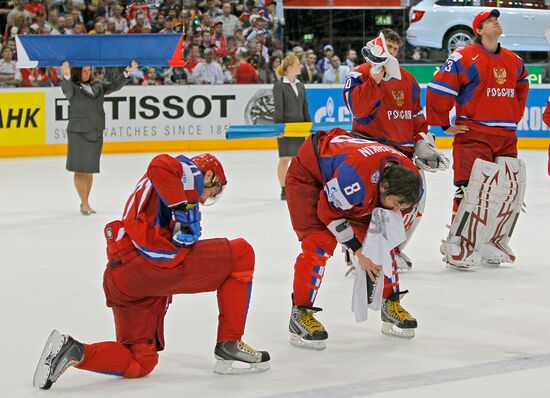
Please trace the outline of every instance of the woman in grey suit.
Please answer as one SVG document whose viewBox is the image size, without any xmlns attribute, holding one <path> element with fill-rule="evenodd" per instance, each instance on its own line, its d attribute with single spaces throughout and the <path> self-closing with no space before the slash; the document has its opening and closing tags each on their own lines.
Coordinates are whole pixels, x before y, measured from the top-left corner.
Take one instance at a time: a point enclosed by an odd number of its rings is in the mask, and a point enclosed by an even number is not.
<svg viewBox="0 0 550 398">
<path fill-rule="evenodd" d="M 301 65 L 298 57 L 294 54 L 289 54 L 284 59 L 281 66 L 277 70 L 277 74 L 283 79 L 274 83 L 273 92 L 275 106 L 274 123 L 303 122 L 310 122 L 310 115 L 309 114 L 304 85 L 295 77 L 301 73 Z M 291 161 L 304 141 L 304 138 L 298 137 L 279 137 L 278 142 L 279 160 L 277 173 L 281 188 L 281 200 L 286 200 L 285 179 L 288 167 Z"/>
<path fill-rule="evenodd" d="M 89 205 L 89 197 L 93 181 L 93 173 L 99 173 L 99 164 L 103 141 L 103 132 L 105 128 L 105 113 L 103 108 L 104 96 L 120 89 L 128 82 L 130 72 L 137 68 L 137 64 L 134 60 L 119 77 L 111 82 L 93 81 L 91 74 L 91 67 L 72 68 L 66 60 L 62 65 L 63 78 L 61 84 L 63 92 L 69 101 L 69 120 L 67 128 L 68 148 L 66 170 L 74 172 L 74 184 L 81 201 L 80 208 L 81 215 L 89 215 L 96 212 Z"/>
</svg>

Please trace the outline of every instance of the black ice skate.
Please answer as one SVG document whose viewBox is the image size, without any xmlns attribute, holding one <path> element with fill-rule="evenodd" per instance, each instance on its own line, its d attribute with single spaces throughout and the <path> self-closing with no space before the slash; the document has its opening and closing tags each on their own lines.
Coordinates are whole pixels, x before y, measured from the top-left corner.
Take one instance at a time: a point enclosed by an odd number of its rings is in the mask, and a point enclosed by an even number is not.
<svg viewBox="0 0 550 398">
<path fill-rule="evenodd" d="M 383 300 L 381 311 L 382 325 L 381 332 L 386 335 L 391 336 L 405 338 L 413 338 L 415 335 L 415 328 L 417 328 L 417 320 L 410 315 L 400 304 L 400 299 L 409 291 L 404 291 L 399 293 L 395 293 Z"/>
<path fill-rule="evenodd" d="M 268 352 L 255 350 L 240 340 L 236 341 L 228 341 L 217 343 L 215 349 L 215 357 L 217 361 L 214 369 L 214 373 L 227 375 L 259 373 L 266 371 L 270 368 L 270 356 Z"/>
<path fill-rule="evenodd" d="M 320 308 L 300 306 L 293 305 L 292 308 L 289 326 L 290 336 L 290 343 L 295 346 L 312 349 L 321 350 L 326 348 L 326 341 L 328 338 L 328 334 L 323 326 L 313 315 L 314 313 L 323 310 Z"/>
<path fill-rule="evenodd" d="M 49 389 L 52 385 L 68 367 L 77 365 L 82 362 L 84 355 L 84 349 L 82 344 L 71 337 L 67 335 L 61 335 L 57 330 L 53 330 L 47 341 L 34 374 L 33 383 L 34 387 L 42 389 Z"/>
</svg>

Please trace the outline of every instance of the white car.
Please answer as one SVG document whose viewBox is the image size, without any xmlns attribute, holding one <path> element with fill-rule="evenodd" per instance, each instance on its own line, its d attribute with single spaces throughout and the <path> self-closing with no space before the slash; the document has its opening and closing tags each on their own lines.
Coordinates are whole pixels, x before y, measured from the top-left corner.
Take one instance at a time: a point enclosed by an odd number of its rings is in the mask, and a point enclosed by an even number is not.
<svg viewBox="0 0 550 398">
<path fill-rule="evenodd" d="M 501 14 L 499 18 L 503 28 L 503 32 L 500 41 L 503 46 L 513 51 L 550 51 L 550 44 L 544 34 L 550 35 L 550 0 L 544 0 L 473 0 L 423 0 L 409 11 L 410 25 L 406 34 L 407 41 L 414 46 L 444 49 L 451 52 L 457 47 L 469 44 L 474 35 L 471 25 L 475 16 L 482 11 L 498 8 Z"/>
</svg>

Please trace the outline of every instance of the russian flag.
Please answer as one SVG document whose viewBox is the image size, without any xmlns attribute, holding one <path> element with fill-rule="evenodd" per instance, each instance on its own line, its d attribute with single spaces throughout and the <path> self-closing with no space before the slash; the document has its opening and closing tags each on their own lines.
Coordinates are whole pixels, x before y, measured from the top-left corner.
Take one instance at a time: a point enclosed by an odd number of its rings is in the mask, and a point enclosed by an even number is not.
<svg viewBox="0 0 550 398">
<path fill-rule="evenodd" d="M 58 67 L 66 60 L 74 67 L 90 66 L 128 66 L 133 59 L 140 65 L 147 66 L 177 66 L 181 67 L 185 65 L 181 55 L 183 38 L 181 34 L 113 34 L 109 35 L 16 35 L 16 46 L 18 58 L 17 68 Z"/>
</svg>

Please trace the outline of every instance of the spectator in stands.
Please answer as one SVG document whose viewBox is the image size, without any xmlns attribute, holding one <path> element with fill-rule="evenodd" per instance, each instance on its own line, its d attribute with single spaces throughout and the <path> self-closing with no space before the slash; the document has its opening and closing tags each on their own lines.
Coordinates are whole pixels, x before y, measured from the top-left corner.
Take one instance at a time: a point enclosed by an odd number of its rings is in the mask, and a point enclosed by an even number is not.
<svg viewBox="0 0 550 398">
<path fill-rule="evenodd" d="M 127 18 L 131 21 L 136 19 L 138 13 L 142 13 L 147 21 L 151 21 L 151 12 L 149 4 L 146 3 L 145 0 L 137 0 L 130 3 L 132 4 L 128 7 L 127 14 Z"/>
<path fill-rule="evenodd" d="M 234 36 L 236 28 L 241 26 L 238 18 L 235 15 L 231 14 L 231 3 L 224 3 L 222 7 L 222 15 L 216 19 L 223 23 L 223 32 L 226 38 Z"/>
<path fill-rule="evenodd" d="M 181 12 L 181 7 L 178 3 L 182 3 L 179 0 L 178 2 L 177 4 L 175 0 L 166 0 L 168 1 L 163 1 L 160 6 L 159 15 L 164 15 L 162 16 L 167 17 L 169 15 L 170 11 L 174 11 L 175 15 L 179 15 Z"/>
<path fill-rule="evenodd" d="M 275 83 L 273 87 L 273 95 L 275 107 L 273 123 L 307 122 L 311 122 L 306 98 L 305 87 L 297 78 L 301 70 L 301 64 L 298 58 L 295 54 L 291 53 L 285 57 L 277 72 L 278 76 L 283 79 Z M 304 141 L 304 138 L 298 137 L 278 137 L 278 147 L 279 161 L 277 169 L 277 174 L 281 188 L 280 200 L 286 200 L 285 181 L 287 171 L 291 161 Z"/>
<path fill-rule="evenodd" d="M 348 49 L 346 53 L 345 66 L 346 66 L 351 70 L 353 70 L 357 65 L 357 53 L 355 49 Z"/>
<path fill-rule="evenodd" d="M 322 82 L 323 75 L 316 63 L 317 56 L 313 50 L 307 50 L 305 57 L 305 64 L 302 66 L 301 71 L 300 80 L 305 84 L 318 83 Z"/>
<path fill-rule="evenodd" d="M 157 69 L 154 67 L 149 67 L 144 75 L 144 79 L 142 83 L 142 85 L 162 85 L 164 81 L 163 77 L 158 75 Z"/>
<path fill-rule="evenodd" d="M 115 19 L 116 23 L 116 31 L 120 33 L 127 33 L 128 31 L 128 23 L 126 19 L 122 16 L 124 8 L 118 4 L 114 6 L 113 10 L 114 14 L 113 18 Z"/>
<path fill-rule="evenodd" d="M 300 46 L 296 46 L 292 48 L 292 52 L 297 56 L 299 60 L 302 65 L 305 63 L 304 55 L 304 51 L 302 47 Z"/>
<path fill-rule="evenodd" d="M 42 15 L 46 15 L 47 13 L 45 8 L 41 1 L 33 0 L 29 0 L 27 4 L 23 8 L 31 14 L 31 18 L 35 18 L 37 13 L 41 13 Z"/>
<path fill-rule="evenodd" d="M 65 20 L 65 34 L 73 34 L 75 23 L 75 22 L 74 18 L 72 14 L 68 14 L 64 16 Z"/>
<path fill-rule="evenodd" d="M 191 43 L 188 48 L 184 50 L 184 57 L 186 60 L 186 64 L 185 68 L 188 76 L 192 73 L 193 69 L 201 62 L 200 56 L 200 52 L 198 44 Z"/>
<path fill-rule="evenodd" d="M 208 15 L 213 21 L 217 18 L 222 16 L 223 14 L 222 10 L 216 6 L 216 1 L 214 0 L 206 0 L 207 8 L 206 12 L 204 14 Z"/>
<path fill-rule="evenodd" d="M 73 30 L 73 34 L 86 34 L 86 32 L 84 24 L 80 23 L 76 23 Z"/>
<path fill-rule="evenodd" d="M 258 72 L 248 61 L 248 52 L 242 48 L 238 53 L 238 60 L 235 64 L 234 71 L 234 79 L 237 84 L 253 84 L 258 83 L 259 79 Z"/>
<path fill-rule="evenodd" d="M 16 46 L 15 37 L 9 37 L 7 40 L 7 42 L 6 47 L 11 49 L 12 51 L 12 59 L 15 61 L 17 61 L 17 57 Z"/>
<path fill-rule="evenodd" d="M 153 33 L 157 33 L 164 29 L 165 23 L 165 19 L 164 15 L 160 14 L 158 14 L 156 18 L 153 19 L 152 27 L 152 31 Z"/>
<path fill-rule="evenodd" d="M 221 20 L 219 20 L 214 23 L 212 38 L 212 42 L 215 48 L 214 49 L 216 56 L 221 57 L 225 56 L 227 53 L 227 43 L 226 38 L 223 32 L 223 24 Z"/>
<path fill-rule="evenodd" d="M 350 71 L 349 67 L 345 65 L 341 65 L 340 58 L 335 54 L 331 59 L 331 67 L 326 70 L 323 75 L 323 83 L 330 84 L 344 84 Z"/>
<path fill-rule="evenodd" d="M 52 81 L 52 77 L 50 73 L 46 70 L 41 68 L 31 68 L 29 69 L 21 69 L 21 86 L 26 87 L 44 87 L 53 86 L 56 80 Z"/>
<path fill-rule="evenodd" d="M 117 31 L 116 22 L 114 18 L 113 17 L 109 17 L 107 21 L 106 33 L 109 34 L 117 34 L 122 33 Z"/>
<path fill-rule="evenodd" d="M 332 45 L 328 44 L 323 47 L 323 49 L 324 57 L 322 58 L 318 61 L 317 65 L 322 73 L 331 68 L 331 60 L 334 54 L 334 49 Z"/>
<path fill-rule="evenodd" d="M 141 9 L 136 15 L 134 22 L 134 24 L 128 31 L 129 34 L 144 33 L 148 30 L 147 29 L 148 24 L 146 19 L 146 15 Z M 150 30 L 150 25 L 149 28 Z"/>
<path fill-rule="evenodd" d="M 114 0 L 101 0 L 93 17 L 94 19 L 98 17 L 98 16 L 102 16 L 106 18 L 107 19 L 115 16 L 115 9 L 116 5 Z"/>
<path fill-rule="evenodd" d="M 224 75 L 222 67 L 220 66 L 218 62 L 214 61 L 214 57 L 213 50 L 207 47 L 204 52 L 204 62 L 199 63 L 193 70 L 192 75 L 188 77 L 188 82 L 192 84 L 224 84 Z"/>
<path fill-rule="evenodd" d="M 65 17 L 63 16 L 59 16 L 56 21 L 56 25 L 52 28 L 51 34 L 65 34 Z"/>
<path fill-rule="evenodd" d="M 32 18 L 33 15 L 27 10 L 24 7 L 24 2 L 20 0 L 14 0 L 14 7 L 7 15 L 7 24 L 5 32 L 7 34 L 4 36 L 8 37 L 12 27 L 15 25 L 15 17 L 21 13 L 23 14 L 24 18 Z"/>
<path fill-rule="evenodd" d="M 166 17 L 164 21 L 164 28 L 157 33 L 164 34 L 172 34 L 177 33 L 174 29 L 172 19 L 171 17 Z"/>
<path fill-rule="evenodd" d="M 16 13 L 13 19 L 13 24 L 9 29 L 9 37 L 15 37 L 15 35 L 24 33 L 24 25 L 30 21 L 30 17 L 26 17 L 24 12 L 19 12 L 17 13 Z"/>
<path fill-rule="evenodd" d="M 47 24 L 49 27 L 51 32 L 57 25 L 57 20 L 59 16 L 59 13 L 57 9 L 49 9 L 47 16 Z"/>
<path fill-rule="evenodd" d="M 226 56 L 222 58 L 222 67 L 224 75 L 224 84 L 232 84 L 234 83 L 234 79 L 232 71 L 232 59 L 230 56 Z"/>
<path fill-rule="evenodd" d="M 98 19 L 95 23 L 94 25 L 94 29 L 87 33 L 90 34 L 105 34 L 110 33 L 105 30 L 105 22 L 103 17 L 98 17 Z"/>
<path fill-rule="evenodd" d="M 277 70 L 281 63 L 281 58 L 275 56 L 271 56 L 268 64 L 263 68 L 259 69 L 259 79 L 260 83 L 269 84 L 273 84 L 279 80 L 279 78 L 277 75 Z"/>
<path fill-rule="evenodd" d="M 13 60 L 13 51 L 8 47 L 3 48 L 1 53 L 2 57 L 0 60 L 0 88 L 18 87 L 17 86 L 21 80 L 20 70 L 16 68 L 16 61 Z"/>
</svg>

